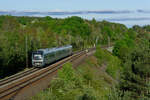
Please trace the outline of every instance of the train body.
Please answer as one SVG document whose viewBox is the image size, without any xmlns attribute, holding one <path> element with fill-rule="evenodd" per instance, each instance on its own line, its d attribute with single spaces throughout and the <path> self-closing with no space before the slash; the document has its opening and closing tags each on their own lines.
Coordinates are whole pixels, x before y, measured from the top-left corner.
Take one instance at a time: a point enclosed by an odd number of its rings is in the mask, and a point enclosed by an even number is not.
<svg viewBox="0 0 150 100">
<path fill-rule="evenodd" d="M 42 67 L 49 64 L 61 59 L 68 56 L 72 54 L 72 46 L 70 45 L 65 46 L 56 48 L 52 48 L 40 49 L 36 51 L 32 52 L 32 66 L 37 67 Z"/>
</svg>

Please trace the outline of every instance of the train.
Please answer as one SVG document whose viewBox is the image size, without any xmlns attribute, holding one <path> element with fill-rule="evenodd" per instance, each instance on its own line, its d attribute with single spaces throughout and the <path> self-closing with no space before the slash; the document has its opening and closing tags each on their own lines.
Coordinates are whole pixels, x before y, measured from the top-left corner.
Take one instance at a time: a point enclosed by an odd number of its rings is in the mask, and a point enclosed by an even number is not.
<svg viewBox="0 0 150 100">
<path fill-rule="evenodd" d="M 67 45 L 65 46 L 52 48 L 40 49 L 36 51 L 33 51 L 32 54 L 32 66 L 35 67 L 43 67 L 50 64 L 55 62 L 59 60 L 68 56 L 72 55 L 72 45 Z"/>
</svg>

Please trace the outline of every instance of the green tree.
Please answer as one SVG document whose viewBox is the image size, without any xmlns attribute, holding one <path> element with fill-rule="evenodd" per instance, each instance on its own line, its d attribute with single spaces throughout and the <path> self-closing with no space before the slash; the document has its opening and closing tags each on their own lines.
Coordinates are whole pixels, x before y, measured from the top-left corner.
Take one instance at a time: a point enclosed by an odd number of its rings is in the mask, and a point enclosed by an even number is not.
<svg viewBox="0 0 150 100">
<path fill-rule="evenodd" d="M 146 47 L 142 47 L 146 44 L 142 44 L 144 45 L 139 45 L 135 48 L 132 51 L 128 56 L 128 59 L 125 60 L 124 71 L 120 85 L 121 90 L 125 91 L 129 91 L 133 94 L 129 95 L 134 98 L 148 98 L 150 97 L 149 93 L 150 95 L 149 89 L 150 91 L 149 83 L 150 85 L 150 79 L 149 81 L 150 75 L 150 66 L 149 62 L 150 52 L 150 47 L 149 49 L 146 45 Z"/>
</svg>

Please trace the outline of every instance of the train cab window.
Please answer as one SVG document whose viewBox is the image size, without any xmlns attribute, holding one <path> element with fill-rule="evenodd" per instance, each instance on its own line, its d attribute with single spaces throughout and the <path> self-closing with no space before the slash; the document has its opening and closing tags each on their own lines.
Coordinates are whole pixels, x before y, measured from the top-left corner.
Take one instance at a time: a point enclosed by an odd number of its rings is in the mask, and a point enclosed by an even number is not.
<svg viewBox="0 0 150 100">
<path fill-rule="evenodd" d="M 40 51 L 34 51 L 36 52 L 32 52 L 32 58 L 35 60 L 42 60 L 43 58 L 43 53 Z"/>
<path fill-rule="evenodd" d="M 40 54 L 34 54 L 33 57 L 34 60 L 42 60 L 42 55 Z"/>
</svg>

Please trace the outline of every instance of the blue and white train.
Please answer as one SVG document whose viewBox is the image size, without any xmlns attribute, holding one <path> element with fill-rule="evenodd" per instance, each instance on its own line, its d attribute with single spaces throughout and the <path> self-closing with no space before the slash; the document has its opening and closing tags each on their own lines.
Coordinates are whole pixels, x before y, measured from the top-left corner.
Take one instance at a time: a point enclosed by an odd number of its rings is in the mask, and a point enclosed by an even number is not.
<svg viewBox="0 0 150 100">
<path fill-rule="evenodd" d="M 52 48 L 40 49 L 36 51 L 32 52 L 32 66 L 37 67 L 42 67 L 49 64 L 61 59 L 70 55 L 72 55 L 72 46 L 70 45 L 65 46 L 56 48 Z"/>
</svg>

